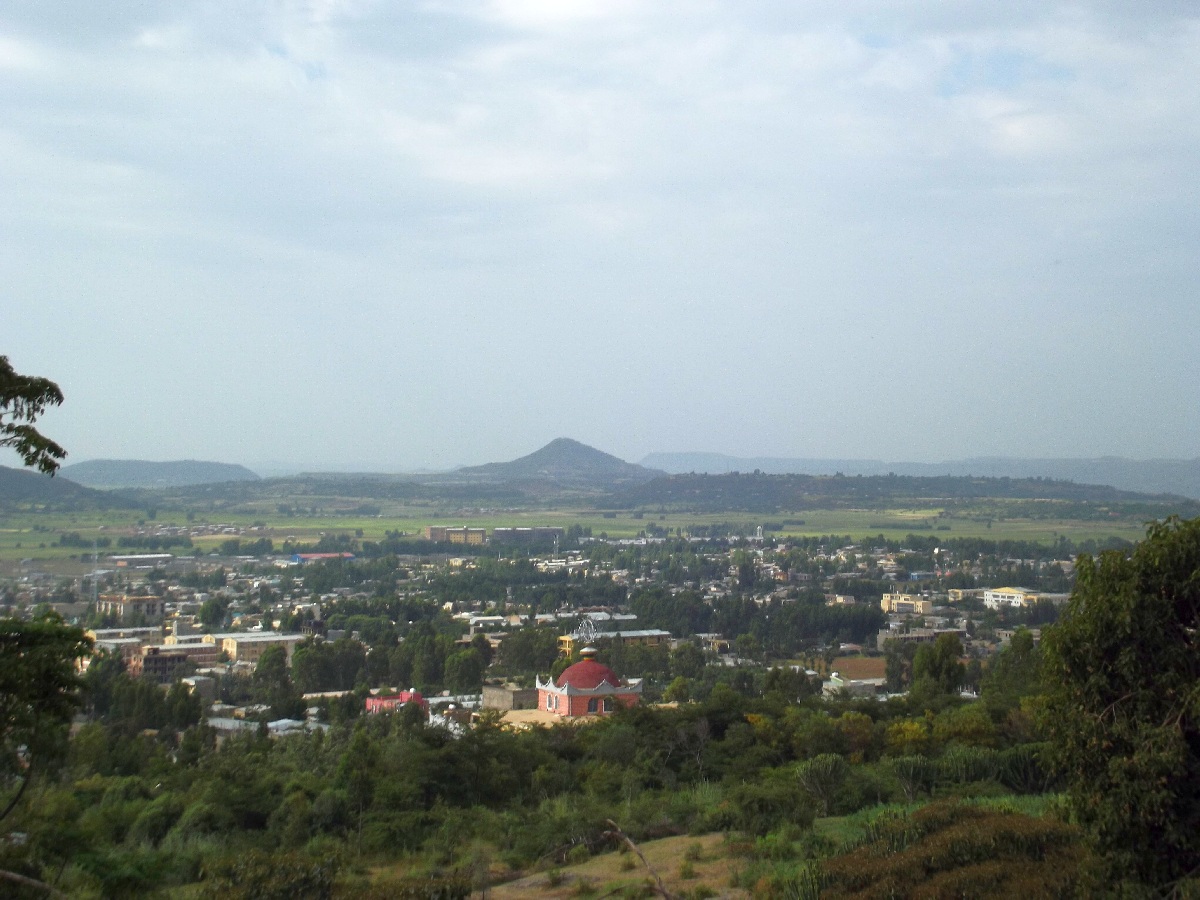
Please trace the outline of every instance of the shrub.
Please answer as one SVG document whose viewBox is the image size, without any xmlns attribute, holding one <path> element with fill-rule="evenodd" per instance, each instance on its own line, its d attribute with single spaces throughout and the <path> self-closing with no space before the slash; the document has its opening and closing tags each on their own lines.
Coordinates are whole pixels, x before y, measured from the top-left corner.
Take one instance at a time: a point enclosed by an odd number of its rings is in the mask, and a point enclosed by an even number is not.
<svg viewBox="0 0 1200 900">
<path fill-rule="evenodd" d="M 207 898 L 230 898 L 234 900 L 294 900 L 297 896 L 325 900 L 332 897 L 334 880 L 340 867 L 340 860 L 336 855 L 317 858 L 294 852 L 270 854 L 255 849 L 213 861 L 206 867 L 203 894 Z"/>
<path fill-rule="evenodd" d="M 786 772 L 765 770 L 758 780 L 737 785 L 729 791 L 727 797 L 734 826 L 749 834 L 764 835 L 787 822 L 805 828 L 810 828 L 815 817 L 815 811 L 805 792 L 797 781 Z"/>
<path fill-rule="evenodd" d="M 989 808 L 940 801 L 907 814 L 878 815 L 868 829 L 867 842 L 854 851 L 822 862 L 823 897 L 862 896 L 911 896 L 919 888 L 923 896 L 1069 896 L 1090 894 L 1081 880 L 1089 868 L 1079 831 L 1062 823 Z"/>
</svg>

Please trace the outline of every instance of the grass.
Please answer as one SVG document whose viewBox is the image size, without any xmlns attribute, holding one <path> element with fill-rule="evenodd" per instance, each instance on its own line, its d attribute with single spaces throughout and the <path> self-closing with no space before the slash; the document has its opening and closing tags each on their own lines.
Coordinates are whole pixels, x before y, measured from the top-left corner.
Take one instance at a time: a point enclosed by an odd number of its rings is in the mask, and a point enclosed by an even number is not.
<svg viewBox="0 0 1200 900">
<path fill-rule="evenodd" d="M 183 512 L 160 510 L 153 520 L 143 511 L 116 510 L 97 512 L 63 513 L 20 512 L 0 514 L 0 563 L 31 558 L 65 574 L 79 574 L 69 563 L 90 560 L 90 549 L 53 546 L 63 532 L 77 532 L 85 542 L 108 536 L 114 543 L 101 555 L 123 552 L 115 546 L 117 537 L 153 532 L 159 526 L 224 525 L 244 533 L 207 535 L 193 538 L 195 546 L 209 553 L 230 537 L 250 538 L 269 537 L 279 545 L 288 540 L 313 544 L 326 534 L 361 534 L 361 540 L 380 541 L 390 530 L 418 536 L 429 524 L 461 524 L 491 529 L 498 526 L 549 525 L 589 527 L 595 537 L 605 533 L 612 538 L 633 538 L 651 524 L 672 532 L 720 524 L 748 534 L 763 523 L 781 523 L 782 531 L 768 533 L 784 536 L 848 535 L 855 540 L 881 533 L 896 540 L 916 531 L 947 537 L 982 537 L 994 540 L 1026 540 L 1050 543 L 1062 536 L 1075 541 L 1117 538 L 1134 541 L 1144 536 L 1144 523 L 1127 518 L 1104 521 L 993 519 L 990 526 L 976 517 L 956 516 L 938 518 L 941 509 L 815 510 L 767 516 L 742 513 L 719 514 L 647 513 L 640 518 L 626 511 L 607 518 L 597 510 L 579 509 L 484 511 L 405 509 L 401 515 L 359 516 L 285 516 L 275 512 L 194 512 L 191 522 Z M 938 530 L 930 532 L 928 522 L 939 522 Z"/>
<path fill-rule="evenodd" d="M 634 854 L 615 852 L 598 854 L 582 864 L 560 868 L 553 884 L 546 873 L 539 873 L 491 887 L 489 896 L 497 898 L 563 898 L 584 896 L 621 895 L 624 890 L 633 895 L 645 886 L 650 874 Z M 665 838 L 640 844 L 640 848 L 670 891 L 679 895 L 706 887 L 723 896 L 749 896 L 743 892 L 729 893 L 730 878 L 738 863 L 725 852 L 723 834 L 710 834 L 699 837 L 683 836 Z M 699 856 L 693 848 L 696 844 L 701 848 Z"/>
<path fill-rule="evenodd" d="M 818 818 L 814 823 L 814 832 L 838 846 L 847 847 L 857 844 L 863 837 L 869 824 L 882 813 L 910 813 L 928 804 L 931 800 L 926 798 L 910 804 L 890 803 L 873 806 L 845 816 Z M 1038 817 L 1046 814 L 1061 800 L 1058 794 L 1026 795 L 1012 794 L 993 797 L 961 798 L 957 801 L 963 804 L 1006 810 L 1030 816 Z"/>
</svg>

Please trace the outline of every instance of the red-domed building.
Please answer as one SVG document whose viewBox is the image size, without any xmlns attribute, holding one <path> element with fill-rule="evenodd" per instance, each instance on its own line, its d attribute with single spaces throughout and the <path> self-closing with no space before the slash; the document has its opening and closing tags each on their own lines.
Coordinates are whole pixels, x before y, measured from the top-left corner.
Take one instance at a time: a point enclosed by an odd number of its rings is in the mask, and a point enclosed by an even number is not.
<svg viewBox="0 0 1200 900">
<path fill-rule="evenodd" d="M 609 714 L 619 706 L 628 707 L 638 704 L 642 690 L 642 679 L 622 680 L 608 667 L 593 659 L 597 651 L 586 647 L 580 654 L 583 659 L 564 670 L 557 680 L 537 681 L 539 709 L 565 717 Z"/>
</svg>

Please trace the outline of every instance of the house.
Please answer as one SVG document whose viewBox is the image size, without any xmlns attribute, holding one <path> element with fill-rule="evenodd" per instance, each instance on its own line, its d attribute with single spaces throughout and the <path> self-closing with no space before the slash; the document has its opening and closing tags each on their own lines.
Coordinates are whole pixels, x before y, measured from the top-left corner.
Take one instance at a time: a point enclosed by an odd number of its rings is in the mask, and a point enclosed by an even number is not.
<svg viewBox="0 0 1200 900">
<path fill-rule="evenodd" d="M 538 701 L 538 692 L 536 688 L 520 688 L 513 684 L 508 683 L 500 685 L 491 685 L 485 684 L 482 689 L 482 704 L 484 708 L 507 710 L 537 709 Z"/>
<path fill-rule="evenodd" d="M 365 712 L 369 714 L 377 714 L 397 711 L 403 706 L 410 703 L 414 703 L 420 706 L 424 711 L 428 712 L 428 702 L 421 693 L 415 690 L 403 690 L 391 695 L 384 695 L 367 697 L 365 701 Z"/>
<path fill-rule="evenodd" d="M 314 552 L 312 553 L 296 553 L 291 556 L 290 561 L 294 564 L 304 565 L 315 562 L 320 562 L 337 559 L 348 560 L 354 560 L 355 554 L 348 552 L 328 552 L 318 553 Z"/>
<path fill-rule="evenodd" d="M 864 678 L 852 679 L 844 676 L 835 670 L 831 675 L 829 680 L 822 685 L 822 692 L 824 696 L 830 696 L 844 692 L 853 697 L 874 697 L 886 692 L 886 678 Z"/>
<path fill-rule="evenodd" d="M 622 680 L 610 668 L 595 660 L 596 651 L 589 647 L 581 651 L 582 660 L 567 668 L 557 679 L 537 680 L 538 708 L 559 716 L 568 717 L 610 714 L 620 706 L 627 707 L 635 705 L 639 702 L 643 687 L 641 679 Z"/>
</svg>

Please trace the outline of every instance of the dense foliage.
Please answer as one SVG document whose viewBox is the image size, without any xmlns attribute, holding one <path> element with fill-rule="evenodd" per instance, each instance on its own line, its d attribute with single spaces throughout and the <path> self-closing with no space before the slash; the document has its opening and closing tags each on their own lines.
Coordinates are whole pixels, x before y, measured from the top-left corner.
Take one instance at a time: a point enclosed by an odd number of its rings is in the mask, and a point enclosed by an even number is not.
<svg viewBox="0 0 1200 900">
<path fill-rule="evenodd" d="M 1164 888 L 1200 871 L 1200 646 L 1200 521 L 1170 521 L 1152 526 L 1147 539 L 1129 555 L 1112 552 L 1080 560 L 1077 587 L 1062 623 L 1046 639 L 1046 665 L 1049 687 L 1047 725 L 1056 749 L 1055 759 L 1065 776 L 1073 810 L 1094 836 L 1113 875 Z"/>
</svg>

